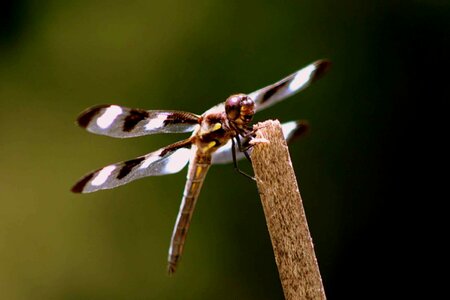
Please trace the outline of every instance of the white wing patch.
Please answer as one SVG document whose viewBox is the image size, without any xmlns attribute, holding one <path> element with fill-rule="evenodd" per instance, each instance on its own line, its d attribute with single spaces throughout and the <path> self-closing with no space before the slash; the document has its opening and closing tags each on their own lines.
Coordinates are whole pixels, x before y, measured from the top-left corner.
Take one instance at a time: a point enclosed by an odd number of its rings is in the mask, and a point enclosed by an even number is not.
<svg viewBox="0 0 450 300">
<path fill-rule="evenodd" d="M 311 78 L 311 74 L 317 69 L 315 65 L 309 65 L 301 70 L 297 73 L 292 81 L 289 85 L 289 90 L 294 91 L 295 91 L 305 85 Z"/>
<path fill-rule="evenodd" d="M 186 148 L 183 148 L 178 150 L 172 155 L 170 157 L 163 169 L 164 173 L 173 174 L 171 173 L 176 173 L 180 171 L 183 169 L 189 159 L 190 154 L 191 150 Z"/>
<path fill-rule="evenodd" d="M 149 121 L 145 126 L 145 130 L 149 131 L 154 130 L 160 128 L 162 128 L 164 124 L 164 122 L 167 118 L 168 117 L 164 114 L 160 114 L 155 118 L 149 120 Z"/>
<path fill-rule="evenodd" d="M 114 121 L 123 111 L 121 107 L 116 105 L 111 105 L 113 106 L 108 107 L 102 115 L 102 116 L 97 119 L 97 124 L 100 128 L 105 129 L 109 127 Z"/>
<path fill-rule="evenodd" d="M 298 124 L 296 121 L 289 121 L 291 122 L 287 122 L 283 124 L 282 125 L 282 129 L 285 140 L 286 138 L 287 140 L 296 128 L 297 130 Z"/>
<path fill-rule="evenodd" d="M 99 186 L 105 183 L 108 178 L 111 174 L 116 168 L 113 164 L 102 169 L 93 180 L 92 179 L 91 185 L 95 186 Z"/>
</svg>

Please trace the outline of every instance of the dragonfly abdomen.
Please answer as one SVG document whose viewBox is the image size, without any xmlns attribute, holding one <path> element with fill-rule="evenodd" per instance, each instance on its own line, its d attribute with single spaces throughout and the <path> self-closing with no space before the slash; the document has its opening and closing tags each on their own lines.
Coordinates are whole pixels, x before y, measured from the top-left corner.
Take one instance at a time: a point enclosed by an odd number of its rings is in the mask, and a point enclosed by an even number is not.
<svg viewBox="0 0 450 300">
<path fill-rule="evenodd" d="M 190 161 L 187 179 L 179 211 L 171 240 L 168 258 L 168 270 L 169 274 L 173 274 L 176 270 L 178 262 L 182 253 L 195 206 L 197 200 L 203 183 L 208 170 L 211 164 L 211 155 L 203 153 L 197 149 L 192 150 L 193 155 Z M 197 148 L 194 144 L 192 148 Z"/>
</svg>

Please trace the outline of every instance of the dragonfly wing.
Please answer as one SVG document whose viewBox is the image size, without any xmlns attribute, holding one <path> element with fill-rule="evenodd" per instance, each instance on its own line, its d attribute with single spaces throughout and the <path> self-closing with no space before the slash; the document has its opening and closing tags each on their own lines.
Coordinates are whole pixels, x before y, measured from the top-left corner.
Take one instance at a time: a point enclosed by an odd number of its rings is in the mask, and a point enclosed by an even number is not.
<svg viewBox="0 0 450 300">
<path fill-rule="evenodd" d="M 289 143 L 297 137 L 302 135 L 306 132 L 308 128 L 308 124 L 304 121 L 291 121 L 282 124 L 282 128 L 284 136 L 288 143 Z M 225 164 L 233 162 L 232 153 L 232 145 L 231 140 L 212 154 L 212 164 Z M 236 149 L 236 159 L 239 160 L 243 159 L 245 157 L 244 154 Z M 248 141 L 244 139 L 242 142 L 243 146 L 248 143 Z M 251 153 L 251 147 L 248 152 Z"/>
<path fill-rule="evenodd" d="M 126 138 L 152 134 L 161 133 L 176 133 L 189 132 L 194 130 L 196 125 L 198 125 L 200 116 L 192 113 L 179 111 L 146 110 L 140 109 L 136 109 L 115 105 L 99 105 L 90 108 L 81 113 L 77 120 L 78 125 L 95 134 L 105 135 L 117 138 Z"/>
<path fill-rule="evenodd" d="M 329 68 L 331 64 L 328 60 L 319 60 L 294 73 L 273 84 L 265 87 L 249 94 L 249 97 L 255 101 L 257 111 L 264 109 L 284 99 L 293 95 L 309 86 L 313 82 L 321 77 Z"/>
<path fill-rule="evenodd" d="M 190 148 L 192 142 L 188 139 L 171 145 L 148 154 L 134 159 L 106 166 L 88 174 L 78 181 L 72 188 L 72 192 L 79 193 L 89 193 L 104 189 L 110 189 L 147 176 L 156 176 L 177 173 L 185 167 L 189 160 L 191 151 Z"/>
</svg>

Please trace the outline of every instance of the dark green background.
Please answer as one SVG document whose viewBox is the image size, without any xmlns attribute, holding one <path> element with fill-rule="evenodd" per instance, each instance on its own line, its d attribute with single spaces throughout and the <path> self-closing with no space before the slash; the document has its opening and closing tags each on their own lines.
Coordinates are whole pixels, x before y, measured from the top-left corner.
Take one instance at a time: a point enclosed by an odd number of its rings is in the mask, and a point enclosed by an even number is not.
<svg viewBox="0 0 450 300">
<path fill-rule="evenodd" d="M 149 152 L 186 136 L 163 135 L 121 140 L 87 134 L 73 123 L 80 110 L 98 103 L 112 103 L 150 109 L 177 109 L 200 113 L 235 92 L 250 92 L 273 82 L 319 58 L 330 58 L 334 66 L 327 76 L 299 95 L 258 115 L 256 119 L 278 118 L 282 121 L 308 119 L 312 127 L 310 134 L 290 147 L 327 294 L 330 299 L 385 298 L 391 288 L 399 296 L 415 289 L 430 273 L 422 270 L 433 260 L 422 252 L 435 242 L 424 227 L 436 208 L 444 178 L 435 175 L 433 168 L 443 168 L 440 154 L 446 153 L 438 143 L 449 136 L 443 129 L 447 119 L 443 101 L 448 101 L 450 9 L 449 1 L 30 1 L 6 1 L 0 9 L 0 299 L 282 299 L 282 292 L 262 211 L 255 185 L 235 173 L 230 165 L 211 168 L 195 212 L 184 255 L 178 273 L 171 279 L 165 274 L 168 245 L 185 180 L 185 173 L 142 180 L 117 189 L 86 195 L 72 195 L 68 189 L 82 175 L 95 168 Z"/>
</svg>

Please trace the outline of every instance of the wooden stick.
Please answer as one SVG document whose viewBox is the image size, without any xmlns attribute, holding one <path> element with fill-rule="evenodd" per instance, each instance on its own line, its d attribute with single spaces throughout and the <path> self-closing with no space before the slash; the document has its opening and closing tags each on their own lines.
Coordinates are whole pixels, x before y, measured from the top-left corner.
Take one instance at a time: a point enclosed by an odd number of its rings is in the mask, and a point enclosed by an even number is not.
<svg viewBox="0 0 450 300">
<path fill-rule="evenodd" d="M 326 299 L 321 277 L 308 227 L 304 210 L 295 175 L 290 158 L 287 145 L 283 135 L 280 122 L 270 120 L 256 125 L 256 138 L 252 152 L 251 157 L 264 212 L 284 293 L 286 300 L 309 299 Z"/>
</svg>

